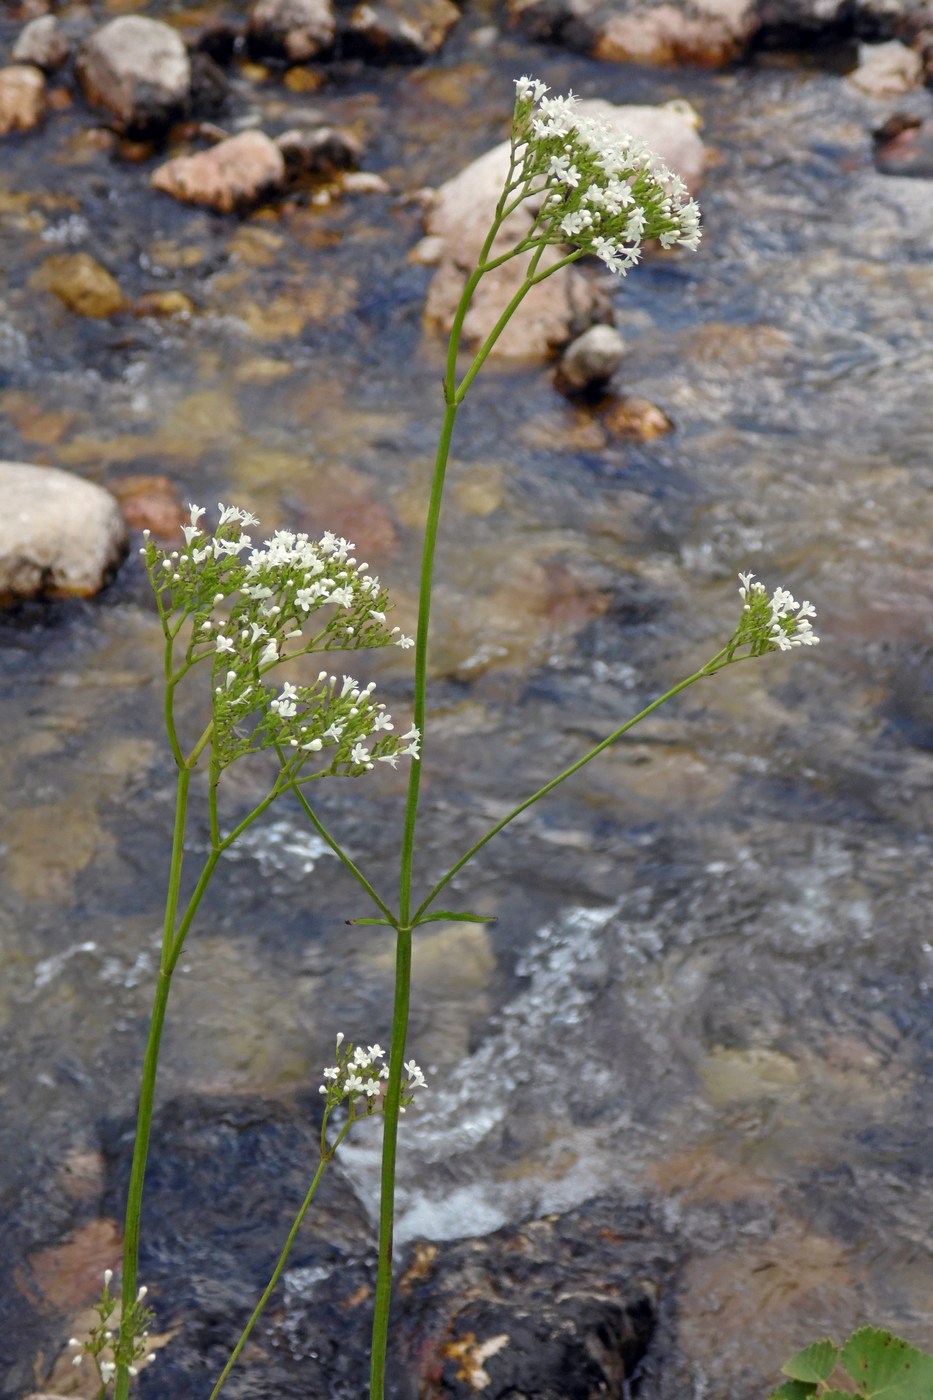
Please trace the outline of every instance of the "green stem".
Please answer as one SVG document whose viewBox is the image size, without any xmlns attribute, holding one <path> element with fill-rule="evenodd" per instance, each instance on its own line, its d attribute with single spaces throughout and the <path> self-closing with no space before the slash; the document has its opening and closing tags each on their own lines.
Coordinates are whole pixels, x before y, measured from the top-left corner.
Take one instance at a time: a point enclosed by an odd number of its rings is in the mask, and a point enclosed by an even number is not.
<svg viewBox="0 0 933 1400">
<path fill-rule="evenodd" d="M 325 1169 L 352 1125 L 351 1118 L 341 1130 L 332 1148 L 322 1149 L 321 1160 L 304 1199 L 290 1229 L 278 1261 L 268 1283 L 233 1350 L 210 1395 L 209 1400 L 216 1400 L 245 1345 L 254 1327 L 262 1315 L 284 1269 L 294 1243 L 323 1175 Z"/>
<path fill-rule="evenodd" d="M 515 807 L 505 816 L 497 822 L 456 861 L 433 888 L 414 914 L 411 922 L 415 925 L 448 883 L 482 848 L 517 817 L 589 763 L 642 720 L 672 698 L 699 680 L 713 674 L 720 669 L 722 660 L 728 654 L 728 648 L 724 648 L 699 670 L 670 689 L 620 726 L 592 749 Z"/>
<path fill-rule="evenodd" d="M 375 1297 L 371 1355 L 370 1400 L 385 1400 L 385 1367 L 392 1285 L 395 1181 L 397 1152 L 397 1139 L 404 1054 L 409 1012 L 412 936 L 410 928 L 397 928 L 395 988 L 389 1062 L 390 1071 L 384 1108 L 383 1147 L 381 1178 L 378 1263 Z"/>
</svg>

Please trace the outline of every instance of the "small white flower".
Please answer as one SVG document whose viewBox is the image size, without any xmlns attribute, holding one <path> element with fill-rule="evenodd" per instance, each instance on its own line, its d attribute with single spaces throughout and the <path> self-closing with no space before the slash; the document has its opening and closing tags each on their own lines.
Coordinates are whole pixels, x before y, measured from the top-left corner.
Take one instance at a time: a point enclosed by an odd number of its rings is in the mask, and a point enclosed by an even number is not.
<svg viewBox="0 0 933 1400">
<path fill-rule="evenodd" d="M 219 634 L 216 639 L 215 646 L 217 654 L 235 653 L 235 645 L 234 641 L 223 634 Z"/>
<path fill-rule="evenodd" d="M 395 645 L 399 646 L 402 649 L 408 649 L 414 646 L 414 638 L 401 634 L 395 640 Z"/>
</svg>

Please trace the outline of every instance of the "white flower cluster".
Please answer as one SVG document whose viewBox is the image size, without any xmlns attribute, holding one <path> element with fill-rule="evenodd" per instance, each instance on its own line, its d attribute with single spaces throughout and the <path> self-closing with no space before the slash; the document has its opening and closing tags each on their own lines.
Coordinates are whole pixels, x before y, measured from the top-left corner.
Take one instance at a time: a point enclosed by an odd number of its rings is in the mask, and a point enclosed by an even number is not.
<svg viewBox="0 0 933 1400">
<path fill-rule="evenodd" d="M 387 625 L 388 595 L 366 565 L 354 559 L 352 543 L 327 531 L 317 542 L 305 535 L 279 529 L 259 548 L 244 528 L 258 523 L 253 515 L 236 507 L 221 505 L 219 524 L 212 536 L 200 526 L 205 508 L 191 505 L 183 551 L 162 552 L 148 537 L 142 551 L 167 635 L 175 636 L 186 618 L 192 623 L 184 670 L 208 659 L 213 673 L 214 750 L 223 766 L 247 751 L 273 747 L 297 750 L 292 759 L 304 762 L 313 754 L 326 754 L 326 767 L 320 771 L 359 774 L 381 760 L 395 766 L 400 755 L 417 758 L 419 736 L 415 729 L 396 739 L 391 716 L 372 699 L 373 684 L 361 688 L 351 676 L 339 680 L 322 671 L 310 686 L 286 682 L 274 690 L 265 677 L 284 662 L 317 651 L 412 645 L 412 640 Z"/>
<path fill-rule="evenodd" d="M 101 1385 L 101 1392 L 115 1377 L 120 1345 L 125 1347 L 123 1354 L 129 1375 L 135 1377 L 143 1365 L 155 1360 L 155 1353 L 148 1351 L 149 1328 L 154 1316 L 145 1304 L 148 1290 L 144 1285 L 139 1288 L 129 1319 L 126 1343 L 122 1342 L 117 1331 L 109 1325 L 116 1320 L 117 1300 L 109 1291 L 114 1272 L 108 1268 L 103 1275 L 104 1283 L 101 1297 L 94 1306 L 99 1320 L 86 1339 L 69 1338 L 68 1347 L 77 1351 L 72 1363 L 78 1367 L 88 1355 L 94 1362 Z"/>
<path fill-rule="evenodd" d="M 612 272 L 624 275 L 640 258 L 643 241 L 657 238 L 664 248 L 679 244 L 695 250 L 700 240 L 699 211 L 682 180 L 640 142 L 630 137 L 621 141 L 608 123 L 582 115 L 575 95 L 548 97 L 545 83 L 524 76 L 516 81 L 516 102 L 513 126 L 513 166 L 521 171 L 512 187 L 521 189 L 520 199 L 545 194 L 530 241 L 569 244 L 596 254 Z"/>
<path fill-rule="evenodd" d="M 327 1098 L 326 1111 L 346 1100 L 353 1116 L 370 1116 L 382 1110 L 384 1100 L 383 1084 L 389 1077 L 390 1070 L 383 1048 L 378 1044 L 363 1047 L 346 1041 L 342 1032 L 336 1038 L 336 1063 L 323 1070 L 324 1082 L 318 1091 Z M 405 1078 L 402 1083 L 400 1112 L 404 1112 L 406 1106 L 410 1105 L 417 1090 L 427 1087 L 423 1073 L 414 1060 L 404 1061 Z"/>
<path fill-rule="evenodd" d="M 736 634 L 735 646 L 750 645 L 750 655 L 760 655 L 775 650 L 786 651 L 799 646 L 817 645 L 820 639 L 813 629 L 810 619 L 816 617 L 816 610 L 808 600 L 798 602 L 790 591 L 780 586 L 769 596 L 764 585 L 751 572 L 743 572 L 738 575 L 740 582 L 739 592 L 743 602 L 742 619 Z"/>
</svg>

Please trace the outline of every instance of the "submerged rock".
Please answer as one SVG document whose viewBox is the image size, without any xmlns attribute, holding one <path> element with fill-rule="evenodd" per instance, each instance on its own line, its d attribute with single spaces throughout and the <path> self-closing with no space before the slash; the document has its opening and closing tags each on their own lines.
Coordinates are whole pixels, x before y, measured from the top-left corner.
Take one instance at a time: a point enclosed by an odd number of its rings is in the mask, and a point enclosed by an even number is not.
<svg viewBox="0 0 933 1400">
<path fill-rule="evenodd" d="M 55 254 L 46 259 L 31 281 L 32 285 L 51 292 L 70 310 L 76 314 L 97 319 L 103 319 L 126 308 L 126 300 L 119 284 L 109 271 L 87 252 L 71 254 Z"/>
<path fill-rule="evenodd" d="M 32 20 L 23 28 L 14 45 L 11 55 L 15 63 L 26 63 L 31 64 L 49 74 L 63 66 L 70 54 L 70 43 L 58 24 L 54 15 L 45 15 Z"/>
<path fill-rule="evenodd" d="M 268 194 L 281 190 L 285 181 L 285 161 L 281 150 L 268 136 L 258 131 L 247 131 L 222 141 L 208 150 L 189 156 L 175 157 L 159 167 L 151 176 L 152 187 L 163 191 L 184 202 L 207 206 L 225 214 L 255 204 Z"/>
<path fill-rule="evenodd" d="M 0 69 L 0 137 L 16 131 L 28 131 L 37 126 L 45 113 L 46 101 L 46 88 L 44 76 L 37 68 L 29 64 L 17 64 Z"/>
<path fill-rule="evenodd" d="M 510 145 L 506 141 L 477 159 L 438 190 L 435 203 L 426 216 L 426 233 L 436 241 L 430 247 L 439 264 L 426 296 L 425 321 L 430 330 L 448 335 L 468 270 L 475 264 L 493 218 L 508 168 Z M 496 353 L 516 357 L 542 358 L 588 328 L 604 312 L 605 300 L 598 284 L 571 266 L 546 279 L 526 296 L 520 316 L 514 317 L 497 343 Z M 696 130 L 695 114 L 683 103 L 671 103 L 663 107 L 617 106 L 601 100 L 581 101 L 580 113 L 606 120 L 625 133 L 642 139 L 693 189 L 700 181 L 705 151 Z M 464 342 L 475 347 L 485 338 L 524 279 L 525 259 L 514 258 L 482 278 L 464 323 Z M 494 244 L 493 254 L 503 251 L 523 238 L 533 218 L 527 203 L 511 214 Z M 543 268 L 560 261 L 561 251 L 551 246 L 545 250 L 539 266 Z"/>
<path fill-rule="evenodd" d="M 374 4 L 364 0 L 352 10 L 347 27 L 347 35 L 351 46 L 367 58 L 385 61 L 418 62 L 439 52 L 450 30 L 460 19 L 460 11 L 450 0 L 375 0 Z"/>
<path fill-rule="evenodd" d="M 282 58 L 292 63 L 301 63 L 320 55 L 332 46 L 336 31 L 336 20 L 331 0 L 256 0 L 249 12 L 247 35 L 250 51 L 257 56 L 267 55 Z"/>
<path fill-rule="evenodd" d="M 125 556 L 129 542 L 126 526 L 115 498 L 103 488 L 55 468 L 3 461 L 0 465 L 0 498 L 4 505 L 0 521 L 0 600 L 7 602 L 37 597 L 91 596 L 99 592 Z"/>
<path fill-rule="evenodd" d="M 139 15 L 126 15 L 113 20 L 95 33 L 82 45 L 76 60 L 76 71 L 87 102 L 108 110 L 120 129 L 129 134 L 142 134 L 163 129 L 183 113 L 189 100 L 191 81 L 191 67 L 187 51 L 180 35 L 166 24 Z"/>
</svg>

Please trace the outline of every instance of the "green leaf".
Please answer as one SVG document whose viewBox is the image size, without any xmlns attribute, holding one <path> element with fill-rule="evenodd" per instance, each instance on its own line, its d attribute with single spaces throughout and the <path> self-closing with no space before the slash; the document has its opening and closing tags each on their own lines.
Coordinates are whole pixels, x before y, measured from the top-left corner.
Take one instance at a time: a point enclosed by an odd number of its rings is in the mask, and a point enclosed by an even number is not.
<svg viewBox="0 0 933 1400">
<path fill-rule="evenodd" d="M 805 1382 L 815 1382 L 826 1381 L 834 1368 L 840 1349 L 829 1339 L 823 1339 L 810 1345 L 787 1361 L 781 1368 L 782 1372 L 793 1379 Z"/>
<path fill-rule="evenodd" d="M 370 917 L 358 917 L 360 918 L 349 919 L 345 921 L 347 925 L 378 925 L 392 927 L 390 921 L 384 918 Z"/>
<path fill-rule="evenodd" d="M 881 1400 L 928 1400 L 933 1394 L 933 1356 L 919 1350 L 889 1332 L 871 1327 L 864 1327 L 853 1333 L 842 1349 L 840 1358 L 847 1372 L 858 1385 L 858 1394 L 864 1397 L 877 1397 Z"/>
<path fill-rule="evenodd" d="M 482 924 L 496 923 L 497 919 L 493 916 L 454 912 L 444 910 L 425 915 L 418 919 L 418 925 L 436 921 L 455 921 Z"/>
<path fill-rule="evenodd" d="M 781 1385 L 767 1397 L 767 1400 L 810 1400 L 817 1392 L 817 1385 L 797 1380 L 791 1380 Z"/>
</svg>

